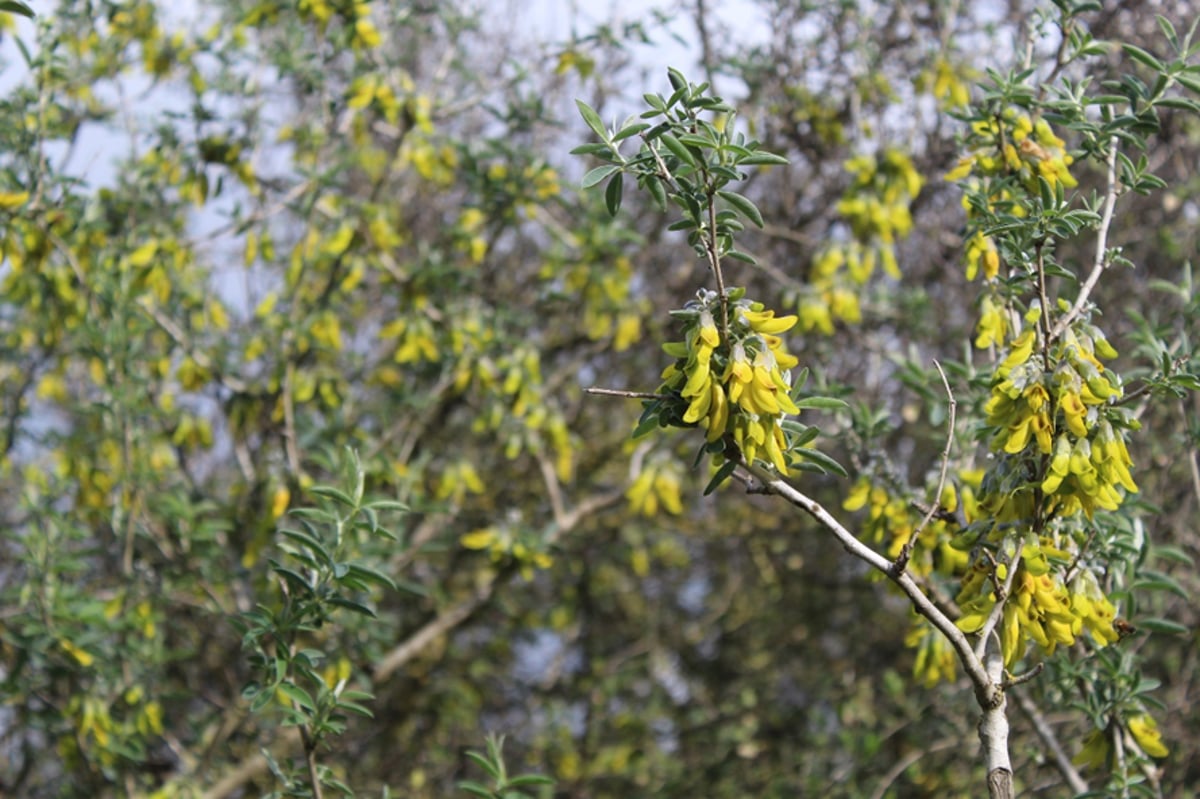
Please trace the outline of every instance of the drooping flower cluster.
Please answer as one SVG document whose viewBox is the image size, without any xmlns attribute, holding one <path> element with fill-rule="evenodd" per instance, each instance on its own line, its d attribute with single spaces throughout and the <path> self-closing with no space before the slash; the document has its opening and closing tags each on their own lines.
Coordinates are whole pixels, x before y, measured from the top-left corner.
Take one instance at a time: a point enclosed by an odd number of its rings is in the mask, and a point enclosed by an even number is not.
<svg viewBox="0 0 1200 799">
<path fill-rule="evenodd" d="M 922 187 L 923 179 L 908 155 L 897 148 L 886 148 L 880 155 L 862 154 L 847 160 L 843 166 L 853 179 L 836 206 L 841 218 L 850 229 L 849 240 L 831 242 L 820 250 L 813 261 L 808 290 L 799 299 L 802 329 L 833 335 L 835 320 L 854 325 L 862 319 L 859 298 L 860 289 L 879 266 L 891 277 L 899 279 L 901 275 L 896 256 L 896 243 L 909 235 L 912 229 L 911 207 Z"/>
<path fill-rule="evenodd" d="M 1044 119 L 1035 119 L 1010 107 L 997 117 L 974 122 L 968 140 L 969 150 L 945 176 L 947 181 L 964 181 L 976 190 L 986 182 L 986 200 L 989 210 L 1002 209 L 1013 217 L 1024 218 L 1028 212 L 1020 200 L 1021 189 L 1033 196 L 1040 195 L 1040 181 L 1044 180 L 1052 190 L 1077 187 L 1077 181 L 1069 170 L 1074 158 L 1066 151 L 1065 143 Z M 981 271 L 987 281 L 997 278 L 1001 262 L 994 239 L 977 230 L 968 238 L 966 250 L 966 270 L 968 279 L 973 280 Z M 970 219 L 977 219 L 981 214 L 969 197 L 964 197 L 964 207 Z"/>
<path fill-rule="evenodd" d="M 1087 568 L 1080 569 L 1067 586 L 1062 583 L 1061 570 L 1055 566 L 1071 560 L 1068 553 L 1043 542 L 1024 544 L 1009 600 L 1004 605 L 998 629 L 1006 668 L 1010 667 L 1024 656 L 1029 640 L 1035 643 L 1047 654 L 1052 654 L 1059 644 L 1070 646 L 1086 631 L 1099 647 L 1118 641 L 1119 636 L 1114 627 L 1116 609 L 1101 590 L 1093 573 Z M 992 613 L 996 603 L 995 585 L 1005 583 L 1008 572 L 1007 564 L 998 564 L 994 576 L 986 563 L 978 561 L 964 577 L 956 599 L 964 614 L 955 622 L 965 633 L 977 632 Z"/>
<path fill-rule="evenodd" d="M 891 493 L 880 483 L 863 476 L 843 501 L 843 508 L 848 511 L 867 510 L 867 517 L 862 524 L 862 538 L 886 545 L 886 554 L 893 559 L 899 556 L 914 534 L 918 534 L 917 541 L 913 543 L 908 569 L 922 578 L 935 571 L 947 575 L 958 575 L 969 563 L 968 553 L 954 548 L 951 544 L 957 525 L 940 517 L 932 518 L 921 528 L 924 512 L 903 496 Z M 957 477 L 962 482 L 961 489 L 952 484 L 944 485 L 937 507 L 950 515 L 959 511 L 968 524 L 977 518 L 978 508 L 975 492 L 981 473 L 961 469 Z"/>
<path fill-rule="evenodd" d="M 1009 107 L 997 118 L 979 121 L 972 125 L 970 140 L 972 148 L 946 176 L 946 180 L 958 180 L 973 174 L 977 176 L 1017 175 L 1026 189 L 1035 195 L 1038 191 L 1038 177 L 1044 178 L 1053 188 L 1060 183 L 1067 188 L 1074 188 L 1078 183 L 1069 171 L 1074 159 L 1066 151 L 1064 142 L 1044 119 L 1034 120 L 1027 114 Z"/>
<path fill-rule="evenodd" d="M 995 428 L 991 449 L 1020 457 L 1027 455 L 1049 456 L 1049 467 L 1036 483 L 1002 495 L 993 509 L 1001 522 L 1028 518 L 1035 490 L 1043 496 L 1042 512 L 1066 517 L 1082 511 L 1091 519 L 1096 509 L 1115 510 L 1123 500 L 1123 494 L 1138 491 L 1129 469 L 1132 464 L 1121 430 L 1136 427 L 1136 422 L 1126 410 L 1113 404 L 1122 394 L 1122 388 L 1098 358 L 1113 358 L 1117 354 L 1096 327 L 1078 320 L 1044 354 L 1041 350 L 1036 311 L 1027 316 L 1032 325 L 1011 341 L 1007 355 L 995 371 L 991 397 L 985 407 L 988 424 Z"/>
<path fill-rule="evenodd" d="M 697 300 L 673 314 L 685 322 L 685 340 L 665 344 L 662 349 L 677 360 L 665 369 L 660 393 L 680 398 L 678 420 L 680 426 L 703 426 L 710 444 L 729 434 L 748 463 L 761 456 L 782 473 L 787 475 L 786 438 L 779 423 L 784 415 L 800 412 L 790 395 L 789 371 L 799 360 L 788 352 L 780 335 L 796 325 L 796 315 L 778 317 L 758 303 L 745 300 L 739 288 L 728 292 L 728 329 L 723 337 L 717 322 L 722 312 L 718 294 L 702 289 Z"/>
</svg>

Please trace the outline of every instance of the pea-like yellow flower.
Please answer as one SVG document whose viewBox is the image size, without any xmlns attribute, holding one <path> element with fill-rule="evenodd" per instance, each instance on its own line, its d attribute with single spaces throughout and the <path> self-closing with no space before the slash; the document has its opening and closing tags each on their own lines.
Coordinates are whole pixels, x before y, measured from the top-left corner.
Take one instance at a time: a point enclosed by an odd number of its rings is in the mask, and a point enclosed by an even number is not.
<svg viewBox="0 0 1200 799">
<path fill-rule="evenodd" d="M 789 315 L 776 318 L 773 310 L 754 311 L 743 308 L 738 311 L 746 325 L 755 332 L 774 335 L 790 330 L 798 322 L 798 317 L 794 315 Z"/>
<path fill-rule="evenodd" d="M 1164 744 L 1156 722 L 1150 715 L 1144 713 L 1129 718 L 1126 726 L 1138 744 L 1147 755 L 1157 758 L 1168 757 L 1169 751 Z"/>
<path fill-rule="evenodd" d="M 1112 752 L 1112 748 L 1107 731 L 1101 729 L 1094 729 L 1084 738 L 1082 750 L 1072 759 L 1072 763 L 1083 768 L 1106 768 Z"/>
</svg>

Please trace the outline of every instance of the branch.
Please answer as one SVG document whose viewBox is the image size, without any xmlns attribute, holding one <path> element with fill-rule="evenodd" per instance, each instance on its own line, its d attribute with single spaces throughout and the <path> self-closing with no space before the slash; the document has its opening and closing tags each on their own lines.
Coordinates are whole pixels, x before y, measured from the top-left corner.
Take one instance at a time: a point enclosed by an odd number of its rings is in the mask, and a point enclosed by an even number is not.
<svg viewBox="0 0 1200 799">
<path fill-rule="evenodd" d="M 632 391 L 594 387 L 585 388 L 586 393 L 595 395 L 612 396 L 630 399 L 664 399 L 667 395 L 651 392 Z"/>
<path fill-rule="evenodd" d="M 948 397 L 949 412 L 947 440 L 941 456 L 940 474 L 933 501 L 920 522 L 903 546 L 893 565 L 894 572 L 901 573 L 905 571 L 918 538 L 929 523 L 940 510 L 941 496 L 947 480 L 948 464 L 954 442 L 956 418 L 956 402 L 945 373 L 939 362 L 935 358 L 934 363 L 940 375 Z"/>
<path fill-rule="evenodd" d="M 1012 778 L 1013 772 L 1008 752 L 1009 727 L 1006 715 L 1006 697 L 1003 691 L 997 687 L 995 695 L 997 701 L 993 705 L 984 707 L 978 729 L 986 766 L 989 795 L 990 799 L 1013 799 L 1014 795 Z M 1003 657 L 997 637 L 990 633 L 985 641 L 989 642 L 985 657 L 987 675 L 994 684 L 1000 685 L 1004 674 Z"/>
<path fill-rule="evenodd" d="M 1091 272 L 1087 278 L 1070 310 L 1057 322 L 1050 334 L 1050 340 L 1055 339 L 1062 335 L 1071 323 L 1083 310 L 1091 293 L 1109 262 L 1107 255 L 1107 240 L 1118 193 L 1116 172 L 1117 140 L 1114 136 L 1109 143 L 1109 152 L 1107 162 L 1107 185 L 1101 222 L 1097 232 L 1097 244 Z M 1043 308 L 1043 314 L 1049 313 L 1049 308 Z"/>
<path fill-rule="evenodd" d="M 849 553 L 883 574 L 904 592 L 918 613 L 927 619 L 950 642 L 972 683 L 978 703 L 984 710 L 1003 704 L 1003 695 L 999 685 L 1000 675 L 995 678 L 991 677 L 964 634 L 947 615 L 943 613 L 923 591 L 910 575 L 894 570 L 892 562 L 860 541 L 821 505 L 791 485 L 757 466 L 748 466 L 749 472 L 763 484 L 763 492 L 777 495 L 806 512 L 835 537 Z"/>
<path fill-rule="evenodd" d="M 961 738 L 956 737 L 942 739 L 938 742 L 912 752 L 902 758 L 885 773 L 876 789 L 871 795 L 871 799 L 883 799 L 892 785 L 907 769 L 927 755 L 948 749 L 960 748 L 962 744 Z"/>
<path fill-rule="evenodd" d="M 462 600 L 444 610 L 382 658 L 372 670 L 372 682 L 380 685 L 419 654 L 434 641 L 466 620 L 480 607 L 489 600 L 494 591 L 496 580 L 490 580 L 473 595 Z"/>
<path fill-rule="evenodd" d="M 202 795 L 202 799 L 224 799 L 236 793 L 247 783 L 266 773 L 269 767 L 266 757 L 260 753 L 256 753 L 239 764 Z M 281 730 L 275 748 L 279 752 L 292 752 L 302 743 L 298 728 L 290 727 Z"/>
<path fill-rule="evenodd" d="M 1088 786 L 1072 763 L 1070 758 L 1063 749 L 1053 730 L 1030 698 L 1019 690 L 1011 694 L 1015 699 L 1017 706 L 1030 722 L 1036 734 L 1048 751 L 1058 770 L 1070 788 L 1073 794 L 1077 795 L 1088 791 Z"/>
<path fill-rule="evenodd" d="M 1007 566 L 1008 572 L 1003 586 L 996 584 L 994 590 L 996 601 L 989 616 L 979 631 L 975 651 L 976 656 L 983 660 L 985 650 L 991 634 L 1002 617 L 1004 606 L 1011 591 L 1015 576 L 1020 566 L 1021 550 L 1019 546 Z M 995 571 L 997 566 L 993 565 L 992 580 L 996 582 Z"/>
<path fill-rule="evenodd" d="M 443 611 L 380 660 L 372 671 L 372 683 L 377 686 L 417 656 L 433 642 L 465 621 L 479 608 L 488 601 L 504 577 L 518 571 L 513 568 L 489 582 L 474 595 L 461 600 Z M 240 763 L 218 781 L 216 785 L 202 795 L 203 799 L 224 799 L 238 792 L 244 784 L 265 773 L 269 767 L 262 753 L 256 753 Z M 565 513 L 548 537 L 548 543 L 552 543 L 589 515 L 621 501 L 624 492 L 617 490 L 590 496 Z M 289 754 L 295 753 L 302 743 L 299 733 L 292 727 L 282 732 L 278 749 Z"/>
</svg>

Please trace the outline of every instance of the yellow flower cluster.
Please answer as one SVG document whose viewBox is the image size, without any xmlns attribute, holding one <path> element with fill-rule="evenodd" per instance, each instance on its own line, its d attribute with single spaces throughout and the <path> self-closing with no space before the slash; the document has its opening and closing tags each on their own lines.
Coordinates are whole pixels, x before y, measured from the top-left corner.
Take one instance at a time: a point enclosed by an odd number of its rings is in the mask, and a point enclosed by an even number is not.
<svg viewBox="0 0 1200 799">
<path fill-rule="evenodd" d="M 680 477 L 677 465 L 665 461 L 645 466 L 625 491 L 631 512 L 650 517 L 657 514 L 660 507 L 672 514 L 678 515 L 683 512 L 680 490 Z"/>
<path fill-rule="evenodd" d="M 544 549 L 546 544 L 536 535 L 524 532 L 517 532 L 507 526 L 494 526 L 479 529 L 463 535 L 460 539 L 460 544 L 465 548 L 475 550 L 488 550 L 493 562 L 503 562 L 510 557 L 516 564 L 523 578 L 527 580 L 531 579 L 535 569 L 549 569 L 553 564 L 553 559 Z"/>
<path fill-rule="evenodd" d="M 1119 729 L 1114 724 L 1108 727 L 1094 729 L 1084 738 L 1082 750 L 1072 759 L 1073 763 L 1084 768 L 1109 768 L 1113 752 L 1111 735 Z M 1163 742 L 1155 718 L 1143 712 L 1131 716 L 1125 721 L 1125 726 L 1132 738 L 1146 755 L 1156 758 L 1168 757 L 1169 751 Z"/>
<path fill-rule="evenodd" d="M 913 536 L 924 514 L 902 497 L 890 494 L 883 486 L 872 483 L 868 477 L 862 477 L 843 501 L 843 508 L 848 511 L 868 509 L 868 517 L 862 526 L 864 538 L 887 544 L 887 555 L 893 559 L 899 556 L 903 548 Z M 968 553 L 953 548 L 950 544 L 954 532 L 946 521 L 933 518 L 921 532 L 909 563 L 909 569 L 922 577 L 936 570 L 946 574 L 960 573 L 969 563 Z M 973 521 L 978 510 L 970 473 L 961 473 L 964 483 L 961 493 L 964 516 L 968 522 Z M 938 504 L 942 509 L 952 512 L 958 510 L 960 492 L 951 485 L 946 485 Z"/>
<path fill-rule="evenodd" d="M 1135 423 L 1110 403 L 1122 395 L 1097 356 L 1112 358 L 1117 354 L 1096 328 L 1080 322 L 1051 347 L 1048 360 L 1034 356 L 1040 338 L 1031 326 L 1012 341 L 1006 358 L 996 370 L 991 397 L 985 406 L 988 422 L 998 429 L 990 442 L 993 450 L 1017 455 L 1030 450 L 1051 458 L 1038 487 L 1049 503 L 1044 510 L 1066 517 L 1082 510 L 1090 519 L 1096 509 L 1115 510 L 1124 499 L 1120 489 L 1133 494 L 1138 489 L 1128 468 L 1132 465 L 1123 437 L 1113 428 L 1113 421 Z"/>
<path fill-rule="evenodd" d="M 1008 599 L 1003 608 L 999 631 L 1005 667 L 1009 668 L 1024 656 L 1028 642 L 1033 641 L 1048 655 L 1060 644 L 1071 646 L 1085 630 L 1100 647 L 1115 642 L 1119 637 L 1114 627 L 1115 608 L 1101 590 L 1093 573 L 1084 568 L 1066 587 L 1052 564 L 1051 558 L 1061 562 L 1069 560 L 1068 553 L 1042 543 L 1023 545 L 1021 560 Z M 993 611 L 996 597 L 988 566 L 980 560 L 964 577 L 957 599 L 963 613 L 956 623 L 964 632 L 971 633 L 979 630 Z M 1007 575 L 1007 566 L 1001 563 L 996 570 L 995 580 L 1003 583 Z"/>
<path fill-rule="evenodd" d="M 974 80 L 974 71 L 959 63 L 953 63 L 943 54 L 938 57 L 930 67 L 918 78 L 918 87 L 930 92 L 937 101 L 940 108 L 945 109 L 963 108 L 969 101 L 968 80 Z"/>
<path fill-rule="evenodd" d="M 950 181 L 962 180 L 972 174 L 980 176 L 1017 175 L 1028 192 L 1038 192 L 1038 177 L 1044 178 L 1053 188 L 1060 184 L 1067 188 L 1078 186 L 1069 169 L 1074 159 L 1065 151 L 1065 142 L 1055 134 L 1049 124 L 1043 119 L 1033 120 L 1029 115 L 1010 108 L 997 119 L 981 120 L 972 125 L 970 140 L 974 148 L 945 176 Z"/>
<path fill-rule="evenodd" d="M 906 153 L 894 148 L 887 148 L 878 159 L 872 155 L 859 155 L 845 162 L 844 167 L 852 176 L 851 183 L 838 203 L 837 210 L 851 230 L 852 238 L 848 241 L 833 243 L 820 250 L 814 260 L 810 277 L 811 290 L 800 299 L 803 330 L 833 334 L 835 319 L 853 324 L 861 320 L 857 287 L 864 285 L 879 266 L 893 279 L 901 276 L 895 253 L 896 241 L 909 235 L 912 228 L 910 206 L 922 187 L 923 179 Z"/>
<path fill-rule="evenodd" d="M 687 320 L 685 340 L 664 344 L 664 351 L 677 359 L 663 371 L 661 393 L 679 395 L 683 404 L 677 422 L 683 426 L 702 425 L 711 444 L 729 433 L 748 463 L 761 456 L 787 475 L 786 439 L 778 421 L 785 415 L 800 412 L 790 396 L 789 370 L 799 361 L 785 349 L 781 335 L 797 323 L 796 315 L 778 317 L 761 305 L 740 298 L 729 302 L 729 327 L 723 337 L 716 323 L 721 308 L 716 293 L 702 290 L 698 303 L 676 314 Z M 734 289 L 731 298 L 741 293 Z"/>
<path fill-rule="evenodd" d="M 905 638 L 905 646 L 916 649 L 913 669 L 913 673 L 925 687 L 930 688 L 943 681 L 950 682 L 956 677 L 957 657 L 948 639 L 923 619 L 917 619 Z"/>
<path fill-rule="evenodd" d="M 945 176 L 947 181 L 967 181 L 968 185 L 978 187 L 982 180 L 992 177 L 1016 177 L 1025 191 L 1035 195 L 1040 194 L 1039 178 L 1045 179 L 1051 187 L 1075 188 L 1078 184 L 1069 169 L 1074 159 L 1065 151 L 1065 144 L 1044 119 L 1034 120 L 1027 115 L 1010 108 L 997 119 L 978 121 L 972 125 L 968 141 L 971 148 Z M 994 280 L 999 273 L 1000 257 L 993 239 L 977 231 L 968 238 L 966 250 L 966 275 L 971 281 L 982 271 L 986 280 Z M 1007 213 L 1017 217 L 1026 217 L 1027 210 L 1008 185 L 1002 184 L 988 189 L 988 203 L 991 208 L 1003 207 Z M 963 202 L 969 218 L 977 214 L 965 196 Z"/>
<path fill-rule="evenodd" d="M 992 238 L 977 231 L 967 242 L 966 257 L 967 265 L 966 276 L 968 280 L 974 280 L 981 268 L 986 280 L 994 280 L 999 273 L 1000 259 L 998 251 Z"/>
</svg>

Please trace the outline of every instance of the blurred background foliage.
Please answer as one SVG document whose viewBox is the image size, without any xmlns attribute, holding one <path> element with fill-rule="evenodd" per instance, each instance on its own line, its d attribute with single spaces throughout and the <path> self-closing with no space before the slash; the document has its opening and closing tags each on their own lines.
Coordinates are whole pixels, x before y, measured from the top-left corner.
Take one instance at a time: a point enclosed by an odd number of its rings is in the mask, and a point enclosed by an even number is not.
<svg viewBox="0 0 1200 799">
<path fill-rule="evenodd" d="M 555 796 L 967 796 L 978 786 L 965 682 L 924 689 L 913 679 L 906 604 L 885 593 L 808 521 L 778 504 L 725 489 L 707 498 L 686 436 L 631 443 L 637 403 L 583 394 L 587 385 L 653 391 L 665 357 L 641 342 L 672 339 L 669 310 L 704 284 L 704 267 L 646 199 L 627 191 L 627 212 L 610 219 L 600 198 L 576 190 L 587 164 L 567 152 L 584 137 L 572 100 L 582 97 L 609 121 L 639 111 L 641 93 L 663 88 L 663 56 L 738 104 L 743 125 L 791 165 L 755 174 L 746 188 L 768 223 L 740 241 L 761 260 L 728 278 L 803 319 L 790 341 L 823 392 L 846 395 L 856 411 L 831 423 L 825 447 L 842 461 L 924 491 L 938 467 L 947 407 L 931 359 L 969 363 L 977 311 L 965 272 L 961 194 L 943 178 L 960 157 L 954 113 L 987 66 L 1055 70 L 1055 36 L 1026 40 L 1042 19 L 1036 2 L 698 1 L 584 11 L 549 2 L 545 29 L 522 3 L 236 0 L 197 4 L 96 0 L 64 3 L 33 21 L 0 11 L 0 350 L 2 546 L 0 561 L 0 793 L 15 796 L 257 796 L 274 784 L 263 749 L 289 758 L 296 740 L 249 710 L 241 695 L 252 674 L 234 618 L 276 598 L 277 525 L 290 508 L 314 505 L 313 486 L 337 479 L 336 454 L 348 445 L 360 454 L 368 494 L 406 503 L 389 539 L 364 535 L 346 546 L 400 586 L 362 590 L 375 614 L 313 631 L 329 676 L 375 694 L 372 719 L 354 717 L 323 762 L 364 795 L 447 796 L 470 769 L 465 753 L 491 730 L 505 732 L 511 761 L 556 778 Z M 1188 796 L 1199 779 L 1195 590 L 1200 414 L 1191 396 L 1147 406 L 1133 456 L 1149 521 L 1143 558 L 1164 580 L 1124 613 L 1173 619 L 1187 634 L 1137 632 L 1122 643 L 1162 685 L 1160 725 L 1172 748 L 1160 781 L 1163 796 Z M 1138 268 L 1109 274 L 1096 295 L 1126 376 L 1154 374 L 1165 355 L 1186 364 L 1199 318 L 1189 265 L 1198 254 L 1200 131 L 1194 117 L 1167 115 L 1147 157 L 1169 191 L 1125 199 L 1111 235 Z M 1200 11 L 1190 0 L 1107 2 L 1084 18 L 1092 35 L 1162 50 L 1156 12 L 1185 29 Z M 1014 716 L 1013 766 L 1029 795 L 1064 794 L 1028 719 Z M 854 482 L 804 475 L 806 491 L 837 508 Z M 1050 710 L 1047 717 L 1076 751 L 1083 732 Z M 1036 679 L 1019 691 L 1053 708 Z M 1084 190 L 1104 176 L 1078 173 Z"/>
</svg>

